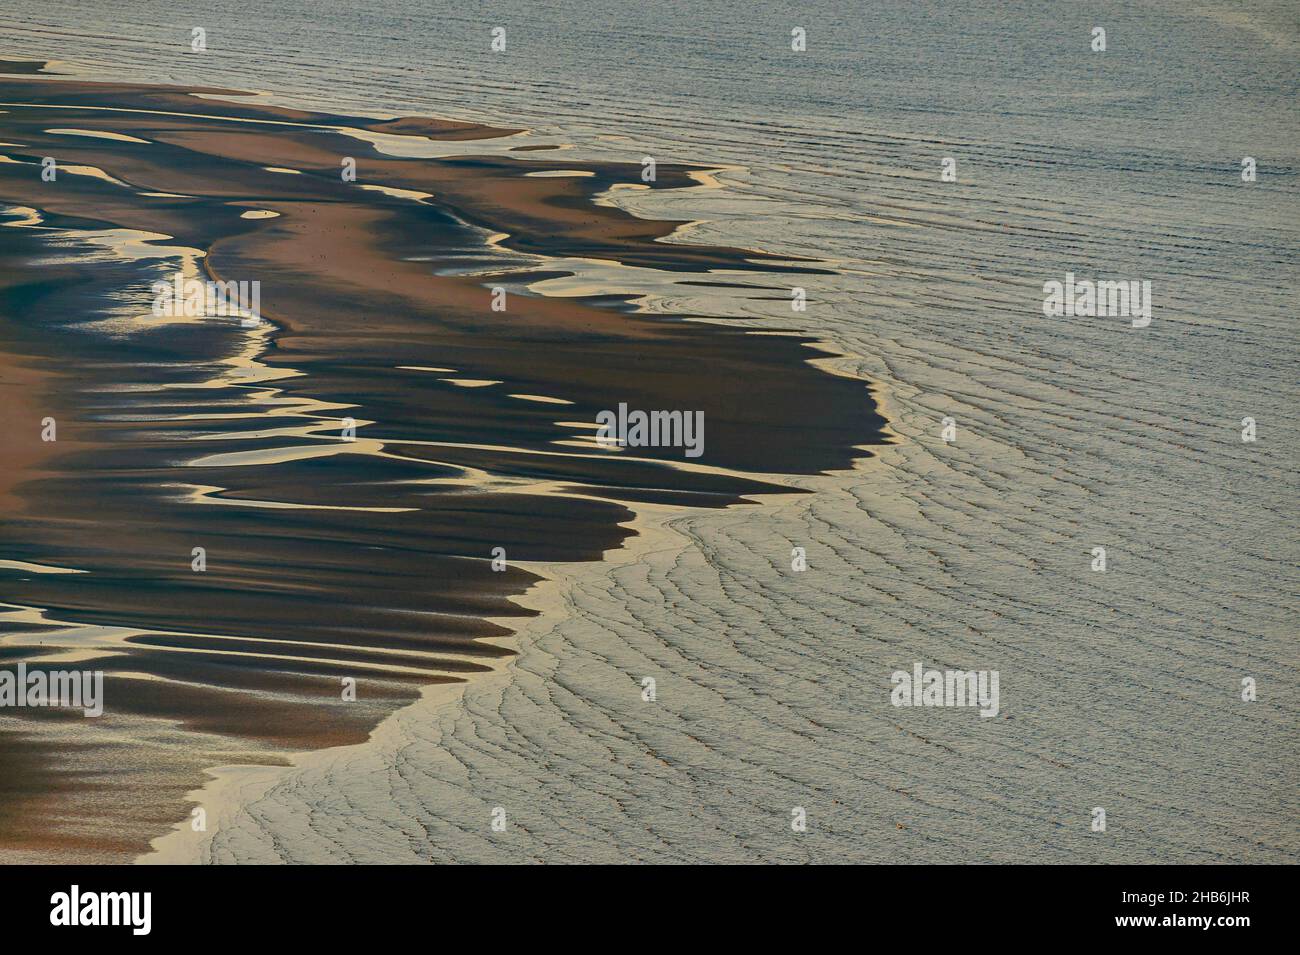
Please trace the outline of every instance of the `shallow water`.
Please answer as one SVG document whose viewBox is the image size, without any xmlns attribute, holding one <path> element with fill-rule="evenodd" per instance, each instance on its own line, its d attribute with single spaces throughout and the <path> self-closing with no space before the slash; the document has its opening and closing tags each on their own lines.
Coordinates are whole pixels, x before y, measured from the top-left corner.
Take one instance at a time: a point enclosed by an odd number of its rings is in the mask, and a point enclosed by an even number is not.
<svg viewBox="0 0 1300 955">
<path fill-rule="evenodd" d="M 493 7 L 469 3 L 435 14 L 414 3 L 380 3 L 333 16 L 315 6 L 204 5 L 159 25 L 142 4 L 120 3 L 113 30 L 91 16 L 18 2 L 0 14 L 0 49 L 12 56 L 53 56 L 88 72 L 111 60 L 114 77 L 262 88 L 298 105 L 528 125 L 534 142 L 574 144 L 563 158 L 692 160 L 726 165 L 720 190 L 611 194 L 628 207 L 668 218 L 706 219 L 685 237 L 829 260 L 834 274 L 803 276 L 810 308 L 791 313 L 786 282 L 764 293 L 620 274 L 619 291 L 647 287 L 651 311 L 781 320 L 852 353 L 839 367 L 877 383 L 900 443 L 855 473 L 818 480 L 813 498 L 664 518 L 673 530 L 611 572 L 570 568 L 552 609 L 524 633 L 511 671 L 400 712 L 367 747 L 318 754 L 230 819 L 213 844 L 192 849 L 215 859 L 859 859 L 889 861 L 1280 861 L 1296 859 L 1295 452 L 1288 434 L 1297 344 L 1289 313 L 1297 247 L 1296 25 L 1289 5 L 1049 4 L 814 4 L 804 8 L 810 51 L 789 52 L 789 14 L 705 3 L 671 13 L 644 4 L 530 4 L 507 18 L 508 52 L 487 53 Z M 913 662 L 1002 672 L 1002 715 L 890 707 L 889 673 Z M 1151 280 L 1156 309 L 1145 330 L 1117 319 L 1044 317 L 1042 284 L 1066 273 Z M 486 825 L 497 804 L 520 826 L 499 836 Z M 187 53 L 190 25 L 207 26 L 209 53 Z M 641 703 L 640 677 L 658 674 L 657 704 Z M 809 809 L 809 832 L 790 833 L 790 807 Z M 809 571 L 789 571 L 790 547 L 808 547 Z M 1088 830 L 1093 807 L 1108 807 L 1109 832 Z M 1108 29 L 1107 53 L 1087 49 L 1094 25 Z M 1092 547 L 1108 547 L 1109 571 L 1090 571 Z M 1240 181 L 1241 157 L 1258 159 L 1259 181 Z M 1239 700 L 1242 676 L 1259 681 L 1258 702 Z M 1259 422 L 1259 442 L 1241 443 L 1242 417 Z M 957 159 L 957 182 L 939 181 L 945 156 Z M 956 419 L 956 442 L 940 439 L 944 416 Z"/>
</svg>

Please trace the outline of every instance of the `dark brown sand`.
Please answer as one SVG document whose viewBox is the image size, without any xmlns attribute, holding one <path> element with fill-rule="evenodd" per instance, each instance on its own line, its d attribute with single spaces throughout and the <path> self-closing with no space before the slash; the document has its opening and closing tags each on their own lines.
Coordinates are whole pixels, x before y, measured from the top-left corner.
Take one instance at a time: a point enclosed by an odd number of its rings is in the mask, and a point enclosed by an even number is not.
<svg viewBox="0 0 1300 955">
<path fill-rule="evenodd" d="M 387 157 L 347 131 L 455 142 L 503 137 L 512 131 L 412 117 L 382 121 L 193 96 L 244 94 L 0 76 L 0 142 L 0 206 L 39 210 L 39 224 L 0 226 L 1 560 L 84 572 L 46 573 L 0 565 L 0 602 L 16 609 L 0 621 L 0 664 L 103 669 L 106 715 L 92 720 L 63 711 L 0 711 L 0 858 L 127 860 L 187 813 L 185 796 L 214 764 L 281 760 L 291 751 L 356 742 L 427 683 L 467 679 L 504 654 L 500 619 L 529 614 L 511 601 L 538 578 L 517 566 L 493 572 L 491 549 L 503 546 L 510 561 L 593 561 L 623 541 L 641 502 L 722 507 L 780 487 L 766 476 L 846 467 L 882 430 L 864 385 L 814 369 L 806 340 L 634 313 L 618 295 L 546 299 L 524 286 L 558 269 L 531 256 L 577 256 L 672 272 L 765 271 L 768 288 L 802 266 L 744 250 L 661 242 L 678 224 L 638 219 L 592 200 L 615 183 L 639 183 L 640 166 L 579 163 L 519 144 L 444 160 Z M 178 260 L 122 254 L 127 235 L 110 229 L 163 234 L 154 245 L 202 250 L 201 277 L 260 281 L 264 329 L 248 330 L 229 317 L 173 321 L 149 316 L 151 282 L 170 279 Z M 680 447 L 602 451 L 589 442 L 597 413 L 625 402 L 633 409 L 703 410 L 706 453 L 685 468 Z M 661 165 L 655 189 L 694 186 L 693 169 Z M 360 188 L 367 183 L 433 195 L 424 202 Z M 507 311 L 490 310 L 492 285 L 510 288 Z M 39 164 L 50 155 L 62 169 L 55 182 L 42 182 Z M 58 419 L 58 442 L 39 441 L 43 417 Z M 340 700 L 341 678 L 358 679 L 358 702 Z M 338 440 L 343 417 L 359 422 L 356 443 Z M 341 157 L 357 159 L 357 183 L 340 180 Z M 527 177 L 528 172 L 576 169 L 591 177 Z M 51 132 L 68 129 L 125 135 L 145 142 Z M 207 572 L 191 570 L 193 547 L 206 548 Z M 106 628 L 50 631 L 49 621 Z M 118 181 L 74 173 L 92 166 Z"/>
</svg>

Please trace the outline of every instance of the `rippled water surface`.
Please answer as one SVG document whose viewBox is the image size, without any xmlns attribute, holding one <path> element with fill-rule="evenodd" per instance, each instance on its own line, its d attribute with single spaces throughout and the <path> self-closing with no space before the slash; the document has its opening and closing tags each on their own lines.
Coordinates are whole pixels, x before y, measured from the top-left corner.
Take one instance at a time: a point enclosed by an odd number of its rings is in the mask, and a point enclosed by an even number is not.
<svg viewBox="0 0 1300 955">
<path fill-rule="evenodd" d="M 1297 360 L 1293 307 L 1299 187 L 1295 65 L 1300 39 L 1293 4 L 815 3 L 802 6 L 626 3 L 433 6 L 389 0 L 334 12 L 318 4 L 172 6 L 164 21 L 145 3 L 118 3 L 112 18 L 20 0 L 0 13 L 0 56 L 62 60 L 56 68 L 91 77 L 259 89 L 295 105 L 369 114 L 442 116 L 530 129 L 531 142 L 567 146 L 566 159 L 696 161 L 722 167 L 719 189 L 611 193 L 634 212 L 695 222 L 680 238 L 820 259 L 826 273 L 801 275 L 809 310 L 790 312 L 787 279 L 701 286 L 659 272 L 584 266 L 575 285 L 647 296 L 640 308 L 806 331 L 846 355 L 830 364 L 873 383 L 898 442 L 853 471 L 802 480 L 816 494 L 706 512 L 650 504 L 638 509 L 641 537 L 600 565 L 553 567 L 511 665 L 398 712 L 366 745 L 318 752 L 290 772 L 227 770 L 212 793 L 216 838 L 166 843 L 179 857 L 233 860 L 546 860 L 1272 862 L 1296 859 L 1296 456 L 1290 434 Z M 914 663 L 1001 671 L 1001 715 L 890 707 L 889 673 Z M 1042 285 L 1067 273 L 1151 280 L 1156 308 L 1145 330 L 1113 318 L 1045 318 Z M 486 826 L 496 805 L 519 824 L 504 840 Z M 189 53 L 191 27 L 207 29 L 208 52 Z M 808 809 L 809 832 L 790 833 L 793 806 Z M 791 27 L 807 28 L 808 52 L 789 51 Z M 807 548 L 809 571 L 790 572 L 791 547 Z M 488 51 L 494 25 L 507 27 L 507 52 Z M 1089 570 L 1093 547 L 1108 548 L 1107 573 Z M 1258 421 L 1259 442 L 1242 444 L 1240 420 Z M 1240 181 L 1242 157 L 1258 160 L 1258 182 Z M 1088 49 L 1093 26 L 1107 29 L 1107 52 Z M 657 678 L 656 704 L 641 702 L 642 677 Z M 1089 831 L 1095 806 L 1107 808 L 1108 832 Z M 1258 680 L 1259 701 L 1239 700 L 1245 676 Z M 957 182 L 940 181 L 942 158 L 956 159 Z M 956 442 L 941 440 L 942 418 L 956 420 Z"/>
</svg>

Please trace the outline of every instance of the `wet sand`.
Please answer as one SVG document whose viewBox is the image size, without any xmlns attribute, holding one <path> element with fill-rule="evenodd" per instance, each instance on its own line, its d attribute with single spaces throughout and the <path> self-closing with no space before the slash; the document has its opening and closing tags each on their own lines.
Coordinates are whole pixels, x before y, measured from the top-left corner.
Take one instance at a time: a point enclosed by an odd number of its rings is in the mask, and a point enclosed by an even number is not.
<svg viewBox="0 0 1300 955">
<path fill-rule="evenodd" d="M 17 75 L 28 74 L 51 74 L 57 72 L 49 69 L 46 61 L 36 60 L 16 60 L 0 59 L 0 74 L 13 74 Z"/>
<path fill-rule="evenodd" d="M 702 282 L 714 271 L 765 273 L 763 287 L 786 289 L 815 266 L 742 249 L 664 242 L 680 224 L 638 219 L 596 199 L 618 184 L 641 186 L 640 164 L 583 164 L 528 147 L 519 132 L 415 117 L 388 120 L 305 112 L 241 100 L 245 93 L 0 77 L 0 233 L 0 380 L 6 443 L 0 481 L 0 664 L 104 669 L 106 714 L 97 720 L 50 709 L 0 713 L 0 860 L 129 860 L 188 813 L 185 797 L 215 765 L 282 761 L 289 752 L 355 743 L 428 684 L 470 680 L 509 653 L 507 621 L 532 614 L 512 601 L 538 580 L 514 562 L 594 561 L 626 540 L 638 503 L 722 508 L 787 488 L 774 476 L 845 468 L 884 428 L 864 383 L 818 370 L 809 339 L 641 313 L 614 288 L 569 298 L 539 296 L 528 285 L 566 270 L 555 259 L 597 260 Z M 260 281 L 262 323 L 251 329 L 228 317 L 160 318 L 150 314 L 151 286 L 186 265 L 199 278 Z M 591 439 L 597 413 L 623 403 L 634 409 L 702 410 L 706 424 L 704 456 L 684 463 L 681 448 L 599 449 Z M 653 189 L 697 187 L 706 171 L 661 163 Z M 58 420 L 58 442 L 39 441 L 44 416 Z M 508 289 L 507 310 L 492 311 L 492 286 Z M 345 677 L 357 678 L 357 702 L 339 699 Z M 339 177 L 343 157 L 356 159 L 356 183 Z M 191 570 L 192 548 L 206 549 L 206 572 Z M 56 181 L 41 179 L 42 158 L 58 161 Z M 339 440 L 345 417 L 356 421 L 356 441 Z M 492 570 L 494 547 L 504 547 L 510 567 Z"/>
</svg>

